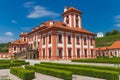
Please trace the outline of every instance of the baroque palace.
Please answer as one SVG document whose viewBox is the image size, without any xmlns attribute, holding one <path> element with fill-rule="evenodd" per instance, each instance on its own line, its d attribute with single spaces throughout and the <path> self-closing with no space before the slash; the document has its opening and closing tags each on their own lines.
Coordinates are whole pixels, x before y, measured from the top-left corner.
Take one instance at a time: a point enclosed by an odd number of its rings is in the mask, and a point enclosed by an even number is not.
<svg viewBox="0 0 120 80">
<path fill-rule="evenodd" d="M 63 19 L 63 22 L 55 22 L 50 20 L 39 25 L 34 28 L 32 28 L 32 31 L 28 33 L 24 32 L 23 31 L 20 35 L 20 39 L 13 42 L 9 45 L 9 54 L 10 58 L 13 54 L 19 54 L 17 55 L 29 54 L 23 57 L 26 58 L 29 56 L 29 58 L 33 58 L 42 59 L 54 60 L 61 59 L 70 59 L 87 58 L 94 58 L 96 57 L 95 50 L 95 34 L 84 29 L 83 30 L 81 21 L 82 17 L 82 12 L 77 9 L 73 7 L 67 8 L 68 7 L 64 7 L 64 11 L 62 15 Z M 28 55 L 30 54 L 34 56 L 32 56 Z"/>
</svg>

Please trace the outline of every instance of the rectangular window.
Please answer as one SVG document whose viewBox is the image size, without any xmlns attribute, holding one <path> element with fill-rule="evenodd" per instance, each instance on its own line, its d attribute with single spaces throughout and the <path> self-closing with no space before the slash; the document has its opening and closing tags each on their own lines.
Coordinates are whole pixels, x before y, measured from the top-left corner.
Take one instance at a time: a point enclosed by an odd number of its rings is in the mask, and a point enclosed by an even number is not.
<svg viewBox="0 0 120 80">
<path fill-rule="evenodd" d="M 80 58 L 80 49 L 77 49 L 77 58 Z"/>
<path fill-rule="evenodd" d="M 87 49 L 84 49 L 84 52 L 86 58 L 87 56 Z"/>
<path fill-rule="evenodd" d="M 79 36 L 77 36 L 76 39 L 76 44 L 80 44 L 79 40 Z"/>
<path fill-rule="evenodd" d="M 45 58 L 45 49 L 43 49 L 43 58 Z"/>
<path fill-rule="evenodd" d="M 68 39 L 68 44 L 71 44 L 71 36 L 69 34 Z"/>
<path fill-rule="evenodd" d="M 85 36 L 84 41 L 84 45 L 87 45 L 87 41 Z"/>
<path fill-rule="evenodd" d="M 49 43 L 51 43 L 51 35 L 49 35 Z"/>
<path fill-rule="evenodd" d="M 79 27 L 79 20 L 76 20 L 76 27 Z"/>
<path fill-rule="evenodd" d="M 49 58 L 51 58 L 51 47 L 49 50 Z"/>
<path fill-rule="evenodd" d="M 110 55 L 113 56 L 112 52 L 110 52 Z"/>
<path fill-rule="evenodd" d="M 90 39 L 91 46 L 93 46 L 93 39 Z"/>
<path fill-rule="evenodd" d="M 45 35 L 43 38 L 43 45 L 45 45 Z"/>
<path fill-rule="evenodd" d="M 68 49 L 68 58 L 71 58 L 72 57 L 71 53 L 71 49 Z"/>
<path fill-rule="evenodd" d="M 59 49 L 59 58 L 62 58 L 62 49 Z"/>
<path fill-rule="evenodd" d="M 20 51 L 22 51 L 22 47 L 20 47 Z"/>
<path fill-rule="evenodd" d="M 24 41 L 26 41 L 26 37 L 24 37 Z"/>
<path fill-rule="evenodd" d="M 16 51 L 16 47 L 14 47 L 14 51 Z"/>
<path fill-rule="evenodd" d="M 91 51 L 91 57 L 94 57 L 94 52 L 92 48 Z"/>
<path fill-rule="evenodd" d="M 59 43 L 62 43 L 62 35 L 60 34 L 58 35 L 59 41 Z"/>
</svg>

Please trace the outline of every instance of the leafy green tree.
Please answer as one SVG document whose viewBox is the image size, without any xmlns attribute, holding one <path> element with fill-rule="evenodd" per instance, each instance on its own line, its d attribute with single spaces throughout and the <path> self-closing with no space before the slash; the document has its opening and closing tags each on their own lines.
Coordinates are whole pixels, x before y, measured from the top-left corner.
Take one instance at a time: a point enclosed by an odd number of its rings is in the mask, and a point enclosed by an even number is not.
<svg viewBox="0 0 120 80">
<path fill-rule="evenodd" d="M 111 34 L 111 32 L 107 32 L 106 31 L 105 36 L 110 36 Z"/>
<path fill-rule="evenodd" d="M 8 49 L 10 42 L 8 43 L 1 43 L 0 46 L 0 52 L 8 52 Z"/>
<path fill-rule="evenodd" d="M 119 34 L 120 32 L 118 30 L 114 29 L 111 33 L 111 35 Z"/>
</svg>

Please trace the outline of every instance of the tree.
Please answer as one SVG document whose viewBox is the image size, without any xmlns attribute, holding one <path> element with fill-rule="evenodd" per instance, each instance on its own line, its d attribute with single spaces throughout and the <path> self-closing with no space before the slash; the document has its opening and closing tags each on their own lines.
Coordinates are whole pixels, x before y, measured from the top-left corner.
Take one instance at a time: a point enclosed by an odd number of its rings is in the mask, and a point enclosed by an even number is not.
<svg viewBox="0 0 120 80">
<path fill-rule="evenodd" d="M 107 32 L 106 31 L 105 36 L 110 36 L 111 34 L 111 32 Z"/>
<path fill-rule="evenodd" d="M 119 31 L 115 29 L 111 32 L 111 35 L 119 34 Z"/>
</svg>

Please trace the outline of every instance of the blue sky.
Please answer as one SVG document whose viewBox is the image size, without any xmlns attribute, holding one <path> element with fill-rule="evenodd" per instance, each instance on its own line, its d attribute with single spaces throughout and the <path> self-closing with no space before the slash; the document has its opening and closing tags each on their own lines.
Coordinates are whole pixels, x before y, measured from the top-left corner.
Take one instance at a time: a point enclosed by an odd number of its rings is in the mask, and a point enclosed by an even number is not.
<svg viewBox="0 0 120 80">
<path fill-rule="evenodd" d="M 48 20 L 62 21 L 62 17 L 61 15 L 63 12 L 64 5 L 65 6 L 69 7 L 72 6 L 78 9 L 83 12 L 82 17 L 82 26 L 86 29 L 90 31 L 95 33 L 99 32 L 103 32 L 104 33 L 111 30 L 116 29 L 120 30 L 120 0 L 0 0 L 0 43 L 3 42 L 8 42 L 19 38 L 19 34 L 23 31 L 29 32 L 31 29 L 32 28 L 38 25 L 43 22 L 47 21 Z"/>
</svg>

